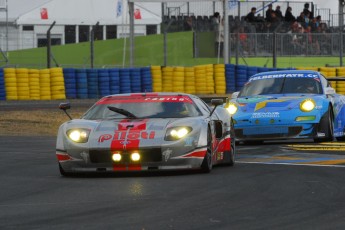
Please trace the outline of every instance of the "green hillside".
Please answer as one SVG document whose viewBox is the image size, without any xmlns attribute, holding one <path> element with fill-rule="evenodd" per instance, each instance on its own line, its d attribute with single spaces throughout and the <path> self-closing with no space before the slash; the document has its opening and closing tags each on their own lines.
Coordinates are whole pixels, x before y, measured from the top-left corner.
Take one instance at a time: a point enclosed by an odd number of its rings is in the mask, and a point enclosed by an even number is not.
<svg viewBox="0 0 345 230">
<path fill-rule="evenodd" d="M 167 65 L 176 66 L 190 66 L 202 64 L 224 63 L 222 59 L 212 58 L 193 58 L 193 36 L 192 32 L 180 32 L 178 33 L 168 33 L 167 40 Z M 129 66 L 129 39 L 112 39 L 103 41 L 95 41 L 94 52 L 94 67 L 100 67 Z M 150 35 L 135 38 L 135 51 L 134 66 L 164 65 L 163 35 Z M 90 53 L 90 41 L 77 44 L 71 44 L 52 47 L 52 53 L 54 58 L 59 65 L 65 67 L 83 67 L 87 68 L 91 66 Z M 45 68 L 47 65 L 47 47 L 15 51 L 9 52 L 9 65 L 18 67 L 37 68 Z M 277 67 L 319 66 L 326 66 L 324 65 L 339 66 L 340 61 L 338 57 L 285 57 L 277 59 Z M 272 67 L 272 57 L 254 58 L 241 57 L 238 64 L 247 64 L 251 66 L 263 66 Z M 232 57 L 231 63 L 235 64 L 236 60 Z M 52 67 L 56 64 L 52 59 Z"/>
</svg>

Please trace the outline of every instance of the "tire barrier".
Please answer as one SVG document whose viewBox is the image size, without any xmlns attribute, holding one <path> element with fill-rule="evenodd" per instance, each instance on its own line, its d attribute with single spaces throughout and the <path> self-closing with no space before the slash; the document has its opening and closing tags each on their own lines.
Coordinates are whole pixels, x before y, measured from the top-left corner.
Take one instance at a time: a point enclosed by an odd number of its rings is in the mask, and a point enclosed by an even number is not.
<svg viewBox="0 0 345 230">
<path fill-rule="evenodd" d="M 99 96 L 102 97 L 109 95 L 110 95 L 110 77 L 108 69 L 99 69 L 97 70 L 98 76 L 98 86 Z"/>
<path fill-rule="evenodd" d="M 110 94 L 119 94 L 120 92 L 120 70 L 116 68 L 114 68 L 109 70 L 109 81 L 110 85 L 109 90 L 110 90 Z"/>
<path fill-rule="evenodd" d="M 215 88 L 214 77 L 214 66 L 211 64 L 207 65 L 206 66 L 206 75 L 207 89 L 206 93 L 209 94 L 213 94 L 215 93 L 215 89 L 214 86 Z"/>
<path fill-rule="evenodd" d="M 345 94 L 345 81 L 339 81 L 338 83 L 337 81 L 336 88 L 336 92 L 340 94 Z M 336 76 L 339 77 L 343 77 L 344 79 L 345 75 L 345 67 L 340 67 L 336 68 Z"/>
<path fill-rule="evenodd" d="M 252 67 L 248 66 L 247 71 L 247 80 L 252 76 L 258 73 L 258 67 Z"/>
<path fill-rule="evenodd" d="M 4 71 L 4 77 L 6 96 L 6 100 L 18 100 L 17 89 L 17 83 L 16 72 L 14 68 L 5 68 Z"/>
<path fill-rule="evenodd" d="M 162 67 L 162 91 L 165 92 L 172 92 L 173 90 L 172 83 L 173 85 L 173 67 Z"/>
<path fill-rule="evenodd" d="M 162 92 L 163 90 L 162 70 L 161 66 L 151 66 L 152 84 L 152 91 L 155 92 Z"/>
<path fill-rule="evenodd" d="M 72 99 L 76 99 L 77 97 L 77 91 L 76 74 L 76 69 L 72 68 L 64 68 L 63 70 L 64 80 L 65 86 L 66 98 Z"/>
<path fill-rule="evenodd" d="M 206 66 L 204 65 L 194 66 L 195 74 L 195 82 L 196 94 L 207 94 L 208 90 L 207 85 L 207 76 L 205 81 L 206 71 Z"/>
<path fill-rule="evenodd" d="M 40 100 L 40 77 L 39 70 L 37 69 L 29 69 L 29 94 L 30 100 Z"/>
<path fill-rule="evenodd" d="M 5 85 L 4 76 L 4 72 L 2 68 L 0 71 L 0 100 L 5 100 L 6 98 Z"/>
<path fill-rule="evenodd" d="M 232 92 L 236 91 L 236 82 L 235 75 L 235 65 L 231 64 L 227 64 L 225 65 L 225 69 L 226 87 L 226 93 L 232 93 Z"/>
<path fill-rule="evenodd" d="M 185 92 L 190 94 L 194 94 L 196 93 L 195 80 L 195 72 L 194 67 L 185 67 L 184 71 L 185 79 L 184 77 L 185 81 L 184 82 Z"/>
<path fill-rule="evenodd" d="M 247 81 L 248 77 L 247 76 L 247 66 L 243 65 L 237 65 L 235 69 L 236 79 L 236 86 L 235 84 L 236 91 L 239 91 Z"/>
<path fill-rule="evenodd" d="M 130 68 L 130 92 L 135 93 L 137 93 L 142 92 L 141 75 L 141 70 L 138 68 Z"/>
<path fill-rule="evenodd" d="M 80 99 L 87 99 L 88 97 L 88 88 L 87 77 L 87 73 L 86 69 L 76 69 L 76 78 L 77 94 L 77 98 Z"/>
<path fill-rule="evenodd" d="M 87 76 L 87 80 L 88 98 L 92 99 L 93 98 L 98 98 L 99 93 L 98 78 L 98 70 L 96 69 L 88 69 L 86 70 Z"/>
<path fill-rule="evenodd" d="M 153 84 L 152 78 L 151 71 L 150 67 L 144 67 L 142 68 L 141 69 L 141 83 L 142 89 L 141 87 L 141 92 L 152 92 L 153 90 L 152 84 Z"/>
<path fill-rule="evenodd" d="M 49 69 L 41 69 L 40 71 L 39 69 L 40 81 L 40 96 L 41 100 L 51 100 L 51 86 L 50 73 Z"/>
<path fill-rule="evenodd" d="M 216 64 L 218 65 L 214 65 L 214 75 L 215 93 L 218 94 L 225 94 L 226 92 L 226 84 L 225 69 L 225 65 L 223 64 Z"/>
<path fill-rule="evenodd" d="M 123 93 L 150 92 L 177 92 L 195 94 L 230 94 L 241 89 L 247 80 L 256 73 L 280 70 L 291 70 L 295 68 L 271 68 L 250 66 L 229 64 L 212 64 L 208 65 L 199 65 L 191 67 L 168 66 L 164 67 L 158 66 L 135 68 L 90 69 L 58 68 L 44 69 L 6 68 L 0 69 L 0 100 L 47 100 L 100 98 L 107 95 Z M 298 70 L 312 70 L 321 72 L 326 77 L 345 77 L 345 67 L 297 67 Z M 332 88 L 335 88 L 337 93 L 345 94 L 345 82 L 340 81 L 338 82 L 331 81 Z"/>
<path fill-rule="evenodd" d="M 337 73 L 336 75 L 336 68 L 328 67 L 320 67 L 319 70 L 319 72 L 325 76 L 326 78 L 331 77 L 336 77 Z M 331 81 L 331 86 L 335 89 L 337 89 L 337 82 L 333 81 Z"/>
<path fill-rule="evenodd" d="M 124 69 L 120 69 L 120 93 L 131 93 L 131 80 L 130 69 L 126 68 L 122 68 Z"/>
<path fill-rule="evenodd" d="M 173 92 L 183 92 L 185 91 L 184 87 L 185 75 L 184 71 L 184 67 L 174 67 L 173 74 L 172 88 Z"/>
<path fill-rule="evenodd" d="M 17 90 L 18 100 L 28 100 L 30 99 L 29 82 L 29 76 L 28 69 L 24 68 L 17 68 L 16 70 L 17 86 Z"/>
<path fill-rule="evenodd" d="M 62 68 L 50 68 L 51 87 L 51 98 L 54 100 L 62 99 L 66 99 L 65 92 L 64 79 L 63 72 Z"/>
</svg>

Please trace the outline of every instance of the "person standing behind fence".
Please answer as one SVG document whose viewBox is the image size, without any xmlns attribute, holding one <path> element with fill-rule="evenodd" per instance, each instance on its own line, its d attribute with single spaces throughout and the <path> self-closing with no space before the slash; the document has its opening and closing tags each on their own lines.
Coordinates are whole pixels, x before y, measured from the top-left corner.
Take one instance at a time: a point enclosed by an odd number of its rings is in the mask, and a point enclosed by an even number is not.
<svg viewBox="0 0 345 230">
<path fill-rule="evenodd" d="M 285 21 L 290 23 L 295 21 L 296 19 L 296 18 L 292 13 L 292 9 L 291 7 L 287 7 L 285 14 Z"/>
<path fill-rule="evenodd" d="M 312 19 L 313 18 L 313 14 L 309 9 L 309 3 L 305 3 L 304 5 L 304 9 L 303 10 L 304 15 L 308 15 L 309 19 Z"/>
<path fill-rule="evenodd" d="M 281 10 L 280 11 L 280 6 L 278 5 L 277 4 L 275 12 L 276 16 L 280 19 L 281 22 L 283 20 L 283 16 Z"/>
<path fill-rule="evenodd" d="M 220 23 L 218 24 L 218 28 L 216 32 L 216 41 L 215 46 L 217 57 L 223 57 L 223 52 L 224 36 L 224 18 L 222 18 Z"/>
<path fill-rule="evenodd" d="M 257 19 L 255 15 L 257 9 L 254 7 L 252 7 L 251 10 L 252 11 L 248 13 L 245 18 L 245 21 L 252 23 L 258 22 L 257 21 Z"/>
<path fill-rule="evenodd" d="M 266 11 L 266 18 L 265 18 L 267 22 L 271 22 L 272 20 L 272 14 L 274 11 L 272 8 L 272 4 L 270 4 L 269 3 L 268 8 Z"/>
</svg>

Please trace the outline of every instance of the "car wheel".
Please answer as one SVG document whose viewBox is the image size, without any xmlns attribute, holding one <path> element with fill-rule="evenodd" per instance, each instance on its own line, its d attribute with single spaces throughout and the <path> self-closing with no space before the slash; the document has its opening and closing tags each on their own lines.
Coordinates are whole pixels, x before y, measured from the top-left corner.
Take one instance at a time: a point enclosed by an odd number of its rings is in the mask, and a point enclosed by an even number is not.
<svg viewBox="0 0 345 230">
<path fill-rule="evenodd" d="M 231 146 L 231 150 L 226 152 L 224 152 L 225 156 L 225 158 L 224 165 L 229 166 L 234 166 L 235 162 L 235 148 L 234 144 L 232 145 Z"/>
<path fill-rule="evenodd" d="M 321 119 L 319 125 L 318 132 L 320 132 L 325 133 L 325 137 L 321 138 L 314 138 L 314 142 L 318 143 L 321 142 L 332 141 L 334 136 L 333 131 L 334 133 L 333 122 L 333 117 L 330 108 L 331 108 L 330 106 L 327 112 Z"/>
<path fill-rule="evenodd" d="M 212 160 L 212 136 L 210 129 L 208 129 L 207 140 L 207 151 L 203 161 L 201 165 L 201 168 L 203 172 L 208 173 L 212 170 L 213 165 Z"/>
</svg>

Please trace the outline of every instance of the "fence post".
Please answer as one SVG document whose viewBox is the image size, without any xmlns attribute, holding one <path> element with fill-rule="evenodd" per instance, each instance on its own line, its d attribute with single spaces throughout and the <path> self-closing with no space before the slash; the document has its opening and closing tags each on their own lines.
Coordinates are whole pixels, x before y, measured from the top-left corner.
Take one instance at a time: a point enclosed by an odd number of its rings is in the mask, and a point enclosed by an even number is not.
<svg viewBox="0 0 345 230">
<path fill-rule="evenodd" d="M 90 47 L 90 54 L 91 64 L 91 68 L 94 68 L 94 30 L 96 27 L 96 30 L 99 24 L 99 22 L 97 22 L 94 28 L 93 26 L 91 30 Z"/>
<path fill-rule="evenodd" d="M 343 64 L 343 34 L 341 29 L 340 32 L 340 37 L 339 41 L 340 39 L 340 45 L 339 43 L 340 47 L 340 51 L 339 55 L 340 59 L 340 65 L 342 68 Z"/>
<path fill-rule="evenodd" d="M 273 35 L 273 40 L 272 38 L 273 42 L 273 51 L 272 49 L 273 57 L 273 68 L 276 68 L 277 66 L 277 56 L 276 52 L 277 48 L 276 41 L 276 32 L 274 32 Z"/>
<path fill-rule="evenodd" d="M 54 21 L 49 28 L 47 32 L 47 68 L 50 68 L 51 66 L 51 30 L 54 26 L 56 22 L 57 21 Z"/>
</svg>

